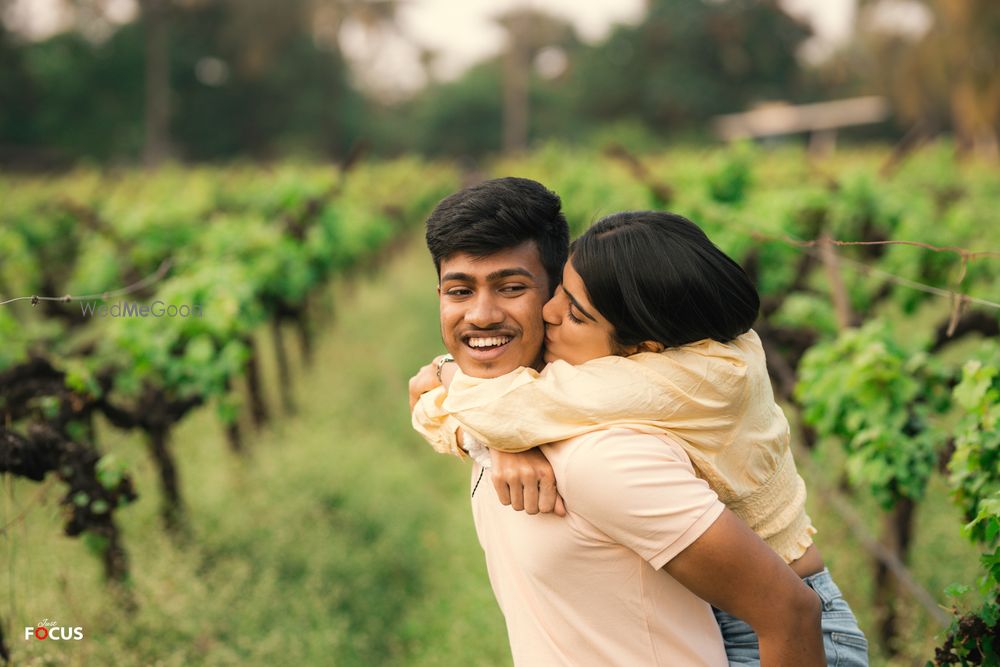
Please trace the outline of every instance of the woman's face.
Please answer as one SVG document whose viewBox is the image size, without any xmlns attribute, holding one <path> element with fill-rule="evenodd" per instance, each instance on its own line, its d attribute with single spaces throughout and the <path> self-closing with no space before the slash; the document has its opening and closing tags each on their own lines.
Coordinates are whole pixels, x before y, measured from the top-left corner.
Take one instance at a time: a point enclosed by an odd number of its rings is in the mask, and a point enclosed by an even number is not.
<svg viewBox="0 0 1000 667">
<path fill-rule="evenodd" d="M 582 279 L 572 265 L 572 261 L 568 261 L 564 267 L 562 283 L 553 296 L 544 306 L 543 313 L 546 329 L 544 361 L 549 362 L 559 359 L 575 365 L 593 359 L 614 354 L 611 341 L 614 328 L 591 304 Z"/>
</svg>

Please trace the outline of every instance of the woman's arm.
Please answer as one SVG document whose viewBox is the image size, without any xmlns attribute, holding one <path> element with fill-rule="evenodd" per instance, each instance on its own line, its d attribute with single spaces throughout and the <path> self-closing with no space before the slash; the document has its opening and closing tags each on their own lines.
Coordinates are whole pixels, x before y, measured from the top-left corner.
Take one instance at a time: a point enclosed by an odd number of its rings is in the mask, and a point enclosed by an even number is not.
<svg viewBox="0 0 1000 667">
<path fill-rule="evenodd" d="M 421 367 L 415 375 L 411 377 L 408 383 L 408 391 L 409 403 L 411 412 L 413 411 L 416 404 L 420 399 L 422 395 L 434 389 L 443 383 L 438 379 L 436 372 L 436 367 L 437 361 L 441 357 L 436 357 L 432 362 Z"/>
<path fill-rule="evenodd" d="M 437 372 L 440 357 L 436 357 L 432 362 L 422 367 L 409 381 L 408 386 L 409 404 L 411 412 L 411 425 L 438 453 L 451 453 L 463 458 L 464 451 L 459 444 L 459 424 L 441 405 L 446 395 Z M 452 363 L 445 366 L 455 366 Z"/>
<path fill-rule="evenodd" d="M 423 394 L 412 404 L 411 425 L 438 453 L 453 454 L 460 457 L 464 457 L 464 449 L 460 447 L 458 437 L 459 423 L 440 407 L 445 395 L 443 387 L 438 387 Z"/>
<path fill-rule="evenodd" d="M 668 352 L 664 354 L 645 353 L 629 357 L 602 357 L 574 366 L 560 360 L 549 364 L 542 373 L 526 367 L 492 379 L 472 378 L 460 372 L 456 374 L 442 407 L 456 418 L 465 430 L 497 450 L 518 451 L 613 426 L 647 427 L 652 430 L 702 428 L 709 413 L 711 429 L 724 430 L 733 411 L 726 410 L 731 397 L 719 394 L 741 395 L 742 385 L 725 376 L 724 369 L 707 376 L 706 365 L 685 364 L 686 357 Z M 712 411 L 706 412 L 706 401 Z"/>
<path fill-rule="evenodd" d="M 491 449 L 491 479 L 499 500 L 503 504 L 529 514 L 554 513 L 559 516 L 565 516 L 564 502 L 556 489 L 555 477 L 550 464 L 540 450 L 532 449 L 516 454 Z M 447 387 L 458 368 L 454 363 L 438 364 L 441 358 L 437 357 L 418 371 L 409 381 L 409 397 L 413 426 L 437 452 L 462 455 L 462 449 L 459 445 L 463 437 L 460 426 L 440 405 L 445 395 L 442 383 Z"/>
</svg>

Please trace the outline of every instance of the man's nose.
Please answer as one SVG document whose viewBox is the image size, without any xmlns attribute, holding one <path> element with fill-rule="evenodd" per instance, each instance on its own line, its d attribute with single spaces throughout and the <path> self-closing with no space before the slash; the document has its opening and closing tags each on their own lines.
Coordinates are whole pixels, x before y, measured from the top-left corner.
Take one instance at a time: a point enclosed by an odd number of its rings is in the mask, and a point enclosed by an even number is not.
<svg viewBox="0 0 1000 667">
<path fill-rule="evenodd" d="M 477 295 L 467 311 L 465 317 L 466 322 L 480 328 L 484 328 L 501 323 L 505 317 L 504 311 L 499 305 L 495 296 L 484 291 Z"/>
</svg>

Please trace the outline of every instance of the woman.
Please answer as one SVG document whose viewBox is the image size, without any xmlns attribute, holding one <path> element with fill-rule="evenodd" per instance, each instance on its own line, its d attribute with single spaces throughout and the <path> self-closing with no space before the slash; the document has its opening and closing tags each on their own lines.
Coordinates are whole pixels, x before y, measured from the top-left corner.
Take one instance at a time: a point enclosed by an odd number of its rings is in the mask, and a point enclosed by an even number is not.
<svg viewBox="0 0 1000 667">
<path fill-rule="evenodd" d="M 572 244 L 561 287 L 545 307 L 547 368 L 540 374 L 528 368 L 489 381 L 457 374 L 442 405 L 470 435 L 497 450 L 512 452 L 610 427 L 624 427 L 653 433 L 668 431 L 681 438 L 694 466 L 727 506 L 757 532 L 823 600 L 824 647 L 831 665 L 867 665 L 867 644 L 850 609 L 833 582 L 811 537 L 815 532 L 804 509 L 805 489 L 790 453 L 788 422 L 774 401 L 759 339 L 750 328 L 760 307 L 757 292 L 741 268 L 711 243 L 697 226 L 680 216 L 655 212 L 625 212 L 603 218 Z M 745 622 L 717 610 L 730 664 L 760 664 L 756 636 Z M 442 450 L 453 449 L 456 430 L 443 420 L 420 425 L 426 436 Z"/>
</svg>

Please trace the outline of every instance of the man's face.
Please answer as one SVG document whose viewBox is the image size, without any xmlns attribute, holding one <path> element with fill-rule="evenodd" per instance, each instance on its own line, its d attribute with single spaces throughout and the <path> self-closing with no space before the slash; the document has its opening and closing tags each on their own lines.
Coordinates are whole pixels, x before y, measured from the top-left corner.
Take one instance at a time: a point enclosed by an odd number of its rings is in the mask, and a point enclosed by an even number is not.
<svg viewBox="0 0 1000 667">
<path fill-rule="evenodd" d="M 522 366 L 539 368 L 544 334 L 542 309 L 549 296 L 549 282 L 535 242 L 529 242 L 479 258 L 465 253 L 457 253 L 441 260 L 439 294 L 441 328 L 443 341 L 463 372 L 471 376 L 484 378 L 497 377 Z"/>
</svg>

